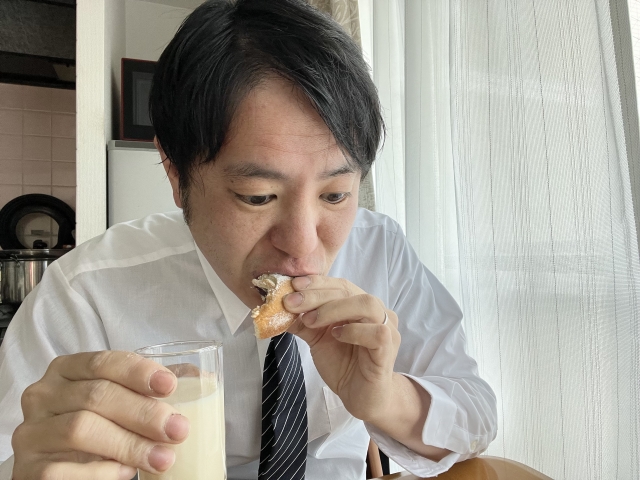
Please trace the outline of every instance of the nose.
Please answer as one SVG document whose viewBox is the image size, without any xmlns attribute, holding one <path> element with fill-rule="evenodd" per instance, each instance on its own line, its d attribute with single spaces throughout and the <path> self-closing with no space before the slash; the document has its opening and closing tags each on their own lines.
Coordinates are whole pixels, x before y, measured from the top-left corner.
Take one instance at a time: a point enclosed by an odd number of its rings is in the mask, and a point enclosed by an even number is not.
<svg viewBox="0 0 640 480">
<path fill-rule="evenodd" d="M 271 235 L 271 239 L 272 245 L 290 257 L 299 259 L 308 256 L 316 250 L 319 242 L 318 233 L 318 223 L 319 215 L 313 205 L 303 205 L 299 204 L 293 205 L 281 212 L 278 223 L 272 228 Z"/>
</svg>

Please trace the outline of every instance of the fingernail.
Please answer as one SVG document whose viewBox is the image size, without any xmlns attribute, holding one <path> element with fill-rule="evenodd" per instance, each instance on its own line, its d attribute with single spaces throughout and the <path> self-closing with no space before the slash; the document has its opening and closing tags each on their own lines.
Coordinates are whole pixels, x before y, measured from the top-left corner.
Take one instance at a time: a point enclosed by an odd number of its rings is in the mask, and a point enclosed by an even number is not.
<svg viewBox="0 0 640 480">
<path fill-rule="evenodd" d="M 297 307 L 298 306 L 302 303 L 303 299 L 303 295 L 300 293 L 296 292 L 296 293 L 289 294 L 284 297 L 284 302 L 285 302 L 287 306 L 293 307 Z"/>
<path fill-rule="evenodd" d="M 136 469 L 125 465 L 121 465 L 119 469 L 119 480 L 131 480 L 136 474 Z"/>
<path fill-rule="evenodd" d="M 150 389 L 157 393 L 161 395 L 165 395 L 171 393 L 174 387 L 176 380 L 175 375 L 169 372 L 158 370 L 152 374 L 149 381 L 149 385 Z"/>
<path fill-rule="evenodd" d="M 301 277 L 297 277 L 292 280 L 293 287 L 297 290 L 302 290 L 306 288 L 310 285 L 311 281 L 311 279 L 307 276 L 303 276 Z"/>
<path fill-rule="evenodd" d="M 188 436 L 190 429 L 190 424 L 188 419 L 182 415 L 178 414 L 172 414 L 167 421 L 165 428 L 165 432 L 168 437 L 173 440 L 177 441 L 182 440 Z"/>
<path fill-rule="evenodd" d="M 341 336 L 342 332 L 343 326 L 337 326 L 332 329 L 332 334 L 335 338 L 339 338 Z"/>
<path fill-rule="evenodd" d="M 148 457 L 149 465 L 153 468 L 158 471 L 164 471 L 171 467 L 175 461 L 175 455 L 174 451 L 168 448 L 161 445 L 156 445 L 151 451 Z"/>
<path fill-rule="evenodd" d="M 317 309 L 305 313 L 302 317 L 302 320 L 304 324 L 308 326 L 313 325 L 316 321 L 318 317 L 318 313 Z"/>
</svg>

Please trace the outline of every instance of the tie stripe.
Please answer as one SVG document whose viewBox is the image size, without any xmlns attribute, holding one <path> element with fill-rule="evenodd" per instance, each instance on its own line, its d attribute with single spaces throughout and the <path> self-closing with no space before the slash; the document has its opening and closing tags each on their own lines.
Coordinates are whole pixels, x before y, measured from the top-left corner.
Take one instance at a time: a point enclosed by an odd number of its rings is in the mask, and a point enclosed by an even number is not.
<svg viewBox="0 0 640 480">
<path fill-rule="evenodd" d="M 294 336 L 287 332 L 271 339 L 267 352 L 263 374 L 262 431 L 259 473 L 259 480 L 304 480 L 305 474 L 308 434 L 306 392 L 300 357 Z"/>
</svg>

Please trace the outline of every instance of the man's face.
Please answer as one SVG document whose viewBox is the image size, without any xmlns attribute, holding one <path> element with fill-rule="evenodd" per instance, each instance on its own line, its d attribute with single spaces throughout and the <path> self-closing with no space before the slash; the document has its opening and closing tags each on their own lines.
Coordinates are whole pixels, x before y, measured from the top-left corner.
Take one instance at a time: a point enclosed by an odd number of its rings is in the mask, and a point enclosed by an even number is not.
<svg viewBox="0 0 640 480">
<path fill-rule="evenodd" d="M 249 93 L 238 108 L 226 142 L 214 161 L 195 170 L 188 194 L 191 232 L 198 246 L 224 283 L 250 308 L 262 303 L 259 294 L 250 281 L 267 271 L 294 276 L 309 274 L 326 274 L 349 233 L 357 211 L 360 171 L 348 163 L 328 128 L 303 94 L 286 82 L 274 79 L 266 82 Z M 173 187 L 176 203 L 181 206 L 176 174 L 172 167 L 168 172 Z"/>
</svg>

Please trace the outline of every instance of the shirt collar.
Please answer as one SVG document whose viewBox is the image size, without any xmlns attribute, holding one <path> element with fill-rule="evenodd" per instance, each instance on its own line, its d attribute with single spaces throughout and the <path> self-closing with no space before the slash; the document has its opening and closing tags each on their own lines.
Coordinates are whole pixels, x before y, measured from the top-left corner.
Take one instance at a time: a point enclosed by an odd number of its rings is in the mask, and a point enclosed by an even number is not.
<svg viewBox="0 0 640 480">
<path fill-rule="evenodd" d="M 235 334 L 237 330 L 251 311 L 222 281 L 196 244 L 195 248 L 206 277 L 220 306 L 224 316 L 228 324 L 231 334 Z"/>
</svg>

